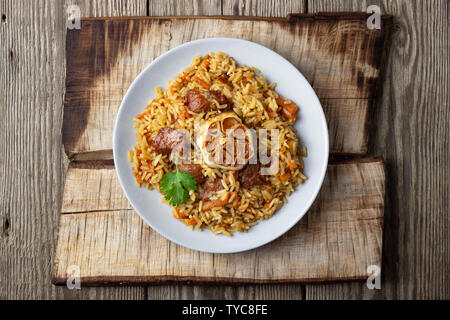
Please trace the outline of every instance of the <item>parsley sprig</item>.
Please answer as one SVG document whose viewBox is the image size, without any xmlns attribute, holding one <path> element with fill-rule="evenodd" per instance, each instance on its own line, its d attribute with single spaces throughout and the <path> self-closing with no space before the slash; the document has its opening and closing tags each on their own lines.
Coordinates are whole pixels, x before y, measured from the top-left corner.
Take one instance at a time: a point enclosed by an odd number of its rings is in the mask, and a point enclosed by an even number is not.
<svg viewBox="0 0 450 320">
<path fill-rule="evenodd" d="M 181 171 L 177 167 L 175 171 L 171 172 L 165 174 L 160 181 L 160 189 L 164 195 L 165 199 L 169 201 L 170 205 L 174 206 L 178 206 L 183 203 L 186 203 L 189 195 L 188 191 L 193 190 L 197 190 L 197 186 L 196 182 L 194 178 L 191 174 Z"/>
</svg>

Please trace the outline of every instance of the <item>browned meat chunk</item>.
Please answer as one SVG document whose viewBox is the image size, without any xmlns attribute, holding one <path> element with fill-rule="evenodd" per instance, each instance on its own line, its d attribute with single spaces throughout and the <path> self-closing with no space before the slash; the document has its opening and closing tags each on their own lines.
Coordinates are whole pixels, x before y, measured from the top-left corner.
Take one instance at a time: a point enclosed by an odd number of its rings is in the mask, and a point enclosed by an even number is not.
<svg viewBox="0 0 450 320">
<path fill-rule="evenodd" d="M 198 90 L 194 89 L 195 90 L 188 90 L 186 94 L 187 103 L 187 107 L 192 111 L 197 113 L 204 112 L 208 111 L 210 107 L 210 103 L 205 96 L 201 94 Z"/>
<path fill-rule="evenodd" d="M 259 173 L 260 171 L 260 166 L 257 164 L 248 164 L 240 173 L 240 179 L 241 187 L 246 188 L 247 188 L 258 185 L 264 185 L 269 184 L 269 183 L 266 178 Z"/>
<path fill-rule="evenodd" d="M 227 97 L 220 92 L 218 91 L 210 90 L 209 93 L 210 97 L 217 100 L 219 104 L 223 105 L 224 104 L 228 104 L 228 100 Z"/>
<path fill-rule="evenodd" d="M 202 186 L 202 189 L 199 194 L 199 198 L 202 200 L 208 200 L 218 191 L 223 189 L 223 186 L 220 178 L 211 179 L 213 178 L 207 178 L 207 179 Z"/>
<path fill-rule="evenodd" d="M 201 184 L 205 179 L 205 178 L 202 173 L 202 169 L 201 165 L 197 164 L 189 164 L 182 163 L 178 164 L 178 169 L 187 173 L 191 174 L 194 178 L 197 183 L 197 184 Z"/>
<path fill-rule="evenodd" d="M 232 109 L 232 105 L 229 101 L 227 97 L 220 92 L 218 91 L 211 90 L 210 92 L 209 90 L 209 96 L 217 101 L 220 105 L 227 105 L 227 107 L 223 109 L 220 110 L 224 111 L 228 111 Z"/>
<path fill-rule="evenodd" d="M 152 143 L 152 146 L 155 152 L 162 154 L 166 154 L 170 153 L 173 149 L 183 142 L 184 138 L 182 134 L 178 131 L 174 129 L 167 127 L 163 127 L 158 133 L 155 139 Z"/>
</svg>

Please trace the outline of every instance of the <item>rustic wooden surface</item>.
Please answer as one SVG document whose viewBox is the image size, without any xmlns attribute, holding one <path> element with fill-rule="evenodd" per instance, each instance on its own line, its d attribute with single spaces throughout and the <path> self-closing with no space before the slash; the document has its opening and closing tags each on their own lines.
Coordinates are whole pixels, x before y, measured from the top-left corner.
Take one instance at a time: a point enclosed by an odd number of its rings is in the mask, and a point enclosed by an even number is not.
<svg viewBox="0 0 450 320">
<path fill-rule="evenodd" d="M 393 14 L 395 26 L 381 101 L 377 107 L 375 133 L 369 151 L 373 154 L 382 155 L 387 164 L 387 189 L 384 236 L 382 284 L 382 290 L 368 290 L 363 284 L 342 284 L 306 286 L 306 299 L 345 299 L 356 298 L 379 299 L 450 299 L 450 275 L 449 270 L 450 254 L 449 183 L 450 159 L 449 155 L 450 123 L 449 101 L 450 97 L 449 24 L 449 1 L 430 1 L 390 0 L 374 1 L 315 0 L 308 3 L 310 12 L 353 10 L 363 10 L 369 4 L 378 4 L 383 12 Z"/>
<path fill-rule="evenodd" d="M 384 165 L 380 159 L 361 159 L 329 166 L 321 193 L 306 217 L 286 234 L 275 241 L 258 249 L 230 255 L 201 253 L 175 245 L 149 228 L 130 206 L 120 187 L 113 165 L 97 161 L 70 164 L 65 183 L 53 279 L 55 284 L 66 284 L 67 272 L 69 266 L 78 264 L 82 276 L 81 281 L 84 285 L 156 283 L 179 280 L 207 283 L 258 283 L 309 282 L 366 279 L 367 267 L 373 265 L 381 265 L 382 231 L 384 207 L 385 179 Z"/>
<path fill-rule="evenodd" d="M 166 299 L 170 298 L 223 299 L 243 298 L 296 299 L 335 298 L 340 299 L 433 298 L 450 299 L 448 267 L 450 259 L 448 167 L 449 160 L 449 60 L 448 52 L 449 6 L 446 0 L 427 1 L 413 0 L 372 0 L 386 13 L 394 14 L 395 28 L 382 95 L 374 120 L 375 133 L 369 149 L 370 154 L 383 154 L 387 163 L 387 188 L 383 258 L 382 290 L 368 290 L 364 283 L 311 285 L 189 286 L 173 286 L 86 288 L 71 290 L 51 285 L 51 270 L 59 220 L 65 168 L 67 164 L 61 142 L 64 79 L 65 11 L 68 4 L 78 4 L 84 16 L 204 14 L 283 16 L 291 12 L 346 11 L 361 11 L 367 7 L 368 1 L 352 0 L 266 0 L 178 1 L 174 0 L 130 1 L 119 0 L 31 1 L 0 0 L 0 41 L 1 45 L 0 76 L 1 92 L 0 97 L 3 113 L 0 129 L 0 216 L 1 222 L 0 243 L 0 298 L 65 299 L 95 298 L 100 299 Z"/>
<path fill-rule="evenodd" d="M 391 18 L 383 19 L 385 30 L 367 30 L 365 15 L 331 17 L 324 19 L 292 15 L 288 18 L 269 21 L 253 19 L 241 20 L 232 19 L 178 18 L 166 19 L 149 18 L 81 20 L 81 30 L 70 30 L 67 35 L 67 72 L 63 127 L 63 142 L 67 155 L 73 160 L 111 158 L 113 127 L 116 114 L 125 93 L 132 82 L 148 63 L 168 50 L 188 41 L 209 37 L 234 37 L 256 42 L 274 50 L 299 68 L 311 84 L 323 104 L 330 134 L 330 152 L 342 154 L 365 154 L 368 148 L 369 132 L 369 114 L 373 114 L 377 86 L 382 75 L 383 54 L 389 34 Z"/>
</svg>

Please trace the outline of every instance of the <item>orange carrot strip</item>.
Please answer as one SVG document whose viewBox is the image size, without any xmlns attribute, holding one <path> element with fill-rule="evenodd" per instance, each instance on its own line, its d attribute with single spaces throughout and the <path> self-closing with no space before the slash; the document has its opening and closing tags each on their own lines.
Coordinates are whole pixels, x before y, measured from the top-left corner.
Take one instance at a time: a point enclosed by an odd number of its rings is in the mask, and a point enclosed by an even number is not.
<svg viewBox="0 0 450 320">
<path fill-rule="evenodd" d="M 289 164 L 289 168 L 292 170 L 296 168 L 296 165 L 294 160 L 291 160 Z"/>
<path fill-rule="evenodd" d="M 190 76 L 189 78 L 188 74 L 184 73 L 180 78 L 181 82 L 183 83 L 190 80 Z"/>
<path fill-rule="evenodd" d="M 276 100 L 277 105 L 281 108 L 281 111 L 284 116 L 290 120 L 296 120 L 296 112 L 298 111 L 298 107 L 295 104 L 291 103 L 287 103 L 286 105 L 286 100 L 280 97 L 276 98 Z"/>
<path fill-rule="evenodd" d="M 188 111 L 186 107 L 184 106 L 182 106 L 182 113 L 185 119 L 186 118 L 191 118 L 192 116 Z"/>
<path fill-rule="evenodd" d="M 225 206 L 228 202 L 229 199 L 231 195 L 232 194 L 228 192 L 225 198 L 223 199 L 219 199 L 206 201 L 204 202 L 202 207 L 202 211 L 207 211 L 213 208 Z"/>
<path fill-rule="evenodd" d="M 282 110 L 283 115 L 290 120 L 296 120 L 296 112 L 298 111 L 298 107 L 294 104 L 290 103 L 291 104 L 287 104 L 283 105 Z"/>
<path fill-rule="evenodd" d="M 186 224 L 187 226 L 196 225 L 196 220 L 194 218 L 190 218 L 190 219 L 186 221 Z"/>
<path fill-rule="evenodd" d="M 270 119 L 272 119 L 276 117 L 276 114 L 273 112 L 268 108 L 266 110 L 268 115 Z"/>
<path fill-rule="evenodd" d="M 201 61 L 200 65 L 204 66 L 206 70 L 207 69 L 208 71 L 210 64 L 209 59 L 208 61 L 206 57 Z"/>
<path fill-rule="evenodd" d="M 206 89 L 208 89 L 212 86 L 203 80 L 197 77 L 195 77 L 194 81 L 196 82 Z"/>
<path fill-rule="evenodd" d="M 185 219 L 185 218 L 184 214 L 180 212 L 176 209 L 174 211 L 173 217 L 174 215 L 174 218 L 179 219 L 177 220 Z"/>
<path fill-rule="evenodd" d="M 140 119 L 141 119 L 145 117 L 145 115 L 149 114 L 150 112 L 150 110 L 146 110 L 135 118 Z"/>
<path fill-rule="evenodd" d="M 177 88 L 173 87 L 175 86 L 170 86 L 172 87 L 169 87 L 169 90 L 172 95 L 173 95 L 177 92 Z"/>
<path fill-rule="evenodd" d="M 265 208 L 269 208 L 270 206 L 271 201 L 269 201 L 265 203 L 264 206 Z"/>
<path fill-rule="evenodd" d="M 278 106 L 282 108 L 284 105 L 284 99 L 280 97 L 279 97 L 275 99 Z"/>
<path fill-rule="evenodd" d="M 291 174 L 290 173 L 286 173 L 280 176 L 281 181 L 285 182 L 286 181 L 291 177 Z"/>
</svg>

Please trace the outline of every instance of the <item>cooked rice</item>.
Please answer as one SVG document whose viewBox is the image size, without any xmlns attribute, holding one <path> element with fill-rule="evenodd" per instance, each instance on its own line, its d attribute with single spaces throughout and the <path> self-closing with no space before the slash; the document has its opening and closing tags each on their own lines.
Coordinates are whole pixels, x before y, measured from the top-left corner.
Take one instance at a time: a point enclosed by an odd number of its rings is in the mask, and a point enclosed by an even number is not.
<svg viewBox="0 0 450 320">
<path fill-rule="evenodd" d="M 135 118 L 137 146 L 127 153 L 129 160 L 133 165 L 133 171 L 138 185 L 159 190 L 159 180 L 167 173 L 176 169 L 170 155 L 162 155 L 155 152 L 149 143 L 154 140 L 160 129 L 164 127 L 188 130 L 193 137 L 195 121 L 207 119 L 220 113 L 221 106 L 214 100 L 217 108 L 205 113 L 193 113 L 185 107 L 185 95 L 188 90 L 198 88 L 220 91 L 233 103 L 234 111 L 243 121 L 246 127 L 257 129 L 280 129 L 280 157 L 278 174 L 267 177 L 271 184 L 242 189 L 234 172 L 209 167 L 200 158 L 204 176 L 213 178 L 221 176 L 224 189 L 218 192 L 212 199 L 229 199 L 225 206 L 202 211 L 203 201 L 197 199 L 198 191 L 190 191 L 188 202 L 173 208 L 173 216 L 193 228 L 201 229 L 206 227 L 217 234 L 231 235 L 235 231 L 245 232 L 260 219 L 268 219 L 287 201 L 286 197 L 292 193 L 297 185 L 302 183 L 307 179 L 303 173 L 303 157 L 306 157 L 306 148 L 301 148 L 293 126 L 294 120 L 289 121 L 281 115 L 277 102 L 278 94 L 274 91 L 275 85 L 267 82 L 257 69 L 245 66 L 237 66 L 235 60 L 220 52 L 215 54 L 210 53 L 203 57 L 197 56 L 188 68 L 169 82 L 167 91 L 156 87 L 156 98 L 152 99 L 141 115 Z M 229 82 L 220 81 L 220 76 L 226 76 Z M 270 151 L 270 138 L 267 144 Z"/>
</svg>

